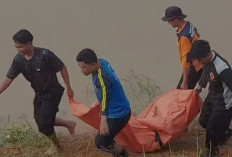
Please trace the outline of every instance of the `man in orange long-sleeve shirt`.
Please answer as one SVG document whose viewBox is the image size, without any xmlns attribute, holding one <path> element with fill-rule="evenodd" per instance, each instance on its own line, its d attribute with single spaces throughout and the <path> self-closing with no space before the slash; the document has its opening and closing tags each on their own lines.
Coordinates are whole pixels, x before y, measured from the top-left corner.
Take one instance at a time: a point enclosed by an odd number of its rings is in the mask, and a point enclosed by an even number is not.
<svg viewBox="0 0 232 157">
<path fill-rule="evenodd" d="M 200 63 L 196 61 L 196 60 L 191 63 L 188 62 L 187 57 L 188 53 L 189 53 L 192 46 L 193 42 L 199 39 L 199 35 L 196 28 L 189 22 L 184 20 L 187 16 L 181 12 L 183 11 L 178 7 L 174 6 L 171 6 L 166 9 L 165 14 L 165 15 L 162 19 L 163 21 L 167 21 L 173 28 L 177 28 L 178 46 L 180 57 L 182 67 L 183 71 L 182 75 L 177 87 L 179 89 L 193 89 L 200 78 L 202 71 L 202 67 Z"/>
</svg>

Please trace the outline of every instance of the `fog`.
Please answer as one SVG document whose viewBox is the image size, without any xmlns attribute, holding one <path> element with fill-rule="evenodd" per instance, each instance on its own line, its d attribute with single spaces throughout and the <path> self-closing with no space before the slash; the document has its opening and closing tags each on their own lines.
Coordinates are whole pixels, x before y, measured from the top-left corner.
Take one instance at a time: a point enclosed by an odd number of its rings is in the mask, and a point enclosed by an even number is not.
<svg viewBox="0 0 232 157">
<path fill-rule="evenodd" d="M 86 89 L 92 88 L 91 76 L 87 77 L 82 75 L 78 66 L 75 60 L 77 53 L 84 48 L 92 48 L 97 54 L 99 58 L 103 58 L 108 60 L 114 68 L 119 78 L 124 78 L 132 71 L 137 74 L 144 74 L 154 79 L 160 88 L 162 93 L 164 93 L 171 89 L 175 88 L 181 74 L 181 68 L 177 46 L 176 30 L 167 23 L 161 20 L 167 7 L 173 5 L 181 7 L 184 14 L 188 15 L 186 19 L 191 22 L 197 28 L 203 39 L 207 39 L 210 43 L 211 47 L 227 59 L 231 64 L 232 60 L 231 57 L 232 15 L 232 0 L 184 0 L 105 0 L 42 0 L 38 1 L 28 0 L 22 0 L 18 1 L 10 0 L 0 0 L 0 42 L 1 46 L 0 61 L 0 82 L 4 80 L 13 58 L 17 52 L 14 47 L 12 36 L 20 29 L 28 29 L 34 36 L 34 45 L 40 47 L 47 48 L 54 52 L 66 65 L 69 71 L 71 84 L 75 93 L 75 98 L 85 103 L 89 103 L 93 100 L 86 95 Z M 20 74 L 8 89 L 0 95 L 0 113 L 1 117 L 9 117 L 13 120 L 24 113 L 32 120 L 33 107 L 32 102 L 34 94 L 28 82 Z M 60 115 L 68 118 L 75 119 L 70 113 L 67 96 L 64 94 L 60 107 Z M 59 81 L 64 85 L 59 73 Z"/>
</svg>

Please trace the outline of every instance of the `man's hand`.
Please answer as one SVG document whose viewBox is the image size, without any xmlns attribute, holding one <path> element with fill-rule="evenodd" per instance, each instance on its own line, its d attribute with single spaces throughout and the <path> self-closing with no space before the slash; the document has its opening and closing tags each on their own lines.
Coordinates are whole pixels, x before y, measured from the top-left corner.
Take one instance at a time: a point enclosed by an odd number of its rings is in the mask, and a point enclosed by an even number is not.
<svg viewBox="0 0 232 157">
<path fill-rule="evenodd" d="M 197 94 L 201 93 L 202 89 L 202 87 L 201 86 L 197 84 L 194 88 L 194 90 Z"/>
<path fill-rule="evenodd" d="M 188 87 L 187 82 L 185 82 L 183 81 L 180 87 L 180 89 L 188 89 Z"/>
<path fill-rule="evenodd" d="M 67 94 L 69 98 L 73 98 L 74 97 L 74 93 L 72 89 L 71 88 L 67 88 Z"/>
<path fill-rule="evenodd" d="M 107 122 L 107 117 L 104 115 L 102 115 L 101 118 L 100 130 L 99 131 L 100 135 L 108 135 L 109 134 L 109 130 Z"/>
<path fill-rule="evenodd" d="M 5 78 L 5 79 L 0 87 L 0 94 L 2 94 L 2 92 L 6 90 L 11 84 L 13 81 L 13 79 Z"/>
<path fill-rule="evenodd" d="M 184 70 L 183 68 L 183 79 L 182 83 L 180 87 L 182 89 L 188 89 L 188 82 L 189 72 L 189 68 L 185 68 Z"/>
<path fill-rule="evenodd" d="M 71 87 L 69 79 L 69 76 L 66 66 L 64 65 L 61 71 L 61 74 L 67 89 L 67 94 L 69 98 L 73 98 L 74 97 L 74 93 Z"/>
</svg>

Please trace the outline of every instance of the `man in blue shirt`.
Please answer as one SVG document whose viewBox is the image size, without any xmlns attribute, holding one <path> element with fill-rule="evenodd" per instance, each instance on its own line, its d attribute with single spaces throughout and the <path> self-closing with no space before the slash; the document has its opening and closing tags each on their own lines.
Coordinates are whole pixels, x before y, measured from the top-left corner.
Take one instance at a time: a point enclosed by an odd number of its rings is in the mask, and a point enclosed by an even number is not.
<svg viewBox="0 0 232 157">
<path fill-rule="evenodd" d="M 110 65 L 107 61 L 102 59 L 98 59 L 94 51 L 90 49 L 83 49 L 77 56 L 76 60 L 77 60 L 78 64 L 81 69 L 83 74 L 87 76 L 92 74 L 92 80 L 96 96 L 101 105 L 101 120 L 99 134 L 95 139 L 95 143 L 98 148 L 104 151 L 111 153 L 115 156 L 119 157 L 120 156 L 127 156 L 126 150 L 119 150 L 121 151 L 115 149 L 114 138 L 125 126 L 129 120 L 131 115 L 130 105 L 128 100 L 125 94 L 122 86 L 116 74 Z"/>
</svg>

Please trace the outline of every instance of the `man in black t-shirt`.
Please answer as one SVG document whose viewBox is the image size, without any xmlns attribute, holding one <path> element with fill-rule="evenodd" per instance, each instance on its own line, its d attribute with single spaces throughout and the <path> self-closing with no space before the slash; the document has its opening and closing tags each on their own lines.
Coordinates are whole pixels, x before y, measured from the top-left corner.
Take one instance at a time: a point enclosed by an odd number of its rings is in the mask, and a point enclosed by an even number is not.
<svg viewBox="0 0 232 157">
<path fill-rule="evenodd" d="M 198 93 L 200 93 L 202 89 L 206 87 L 207 83 L 209 83 L 209 91 L 207 97 L 207 101 L 204 102 L 200 116 L 199 121 L 200 125 L 206 129 L 206 148 L 207 148 L 205 156 L 215 156 L 219 155 L 219 149 L 218 145 L 225 143 L 231 135 L 231 130 L 229 127 L 231 121 L 232 115 L 232 71 L 230 66 L 226 60 L 214 51 L 210 50 L 210 46 L 208 42 L 203 40 L 199 40 L 194 43 L 188 57 L 191 59 L 196 59 L 203 64 L 203 72 L 201 78 L 194 89 Z"/>
<path fill-rule="evenodd" d="M 27 30 L 19 30 L 13 37 L 17 51 L 19 52 L 14 58 L 10 68 L 6 76 L 6 78 L 0 87 L 0 94 L 6 89 L 10 86 L 13 81 L 21 72 L 28 82 L 29 81 L 35 93 L 34 104 L 34 117 L 37 124 L 40 132 L 51 138 L 54 144 L 57 148 L 61 148 L 60 144 L 56 137 L 54 126 L 61 126 L 65 127 L 69 130 L 70 134 L 74 134 L 76 123 L 58 118 L 55 116 L 58 111 L 58 107 L 63 94 L 64 89 L 58 81 L 56 74 L 58 72 L 60 72 L 65 84 L 67 89 L 67 94 L 71 99 L 74 95 L 73 91 L 70 85 L 68 72 L 64 64 L 54 53 L 47 49 L 35 47 L 32 45 L 33 38 L 32 34 Z"/>
</svg>

